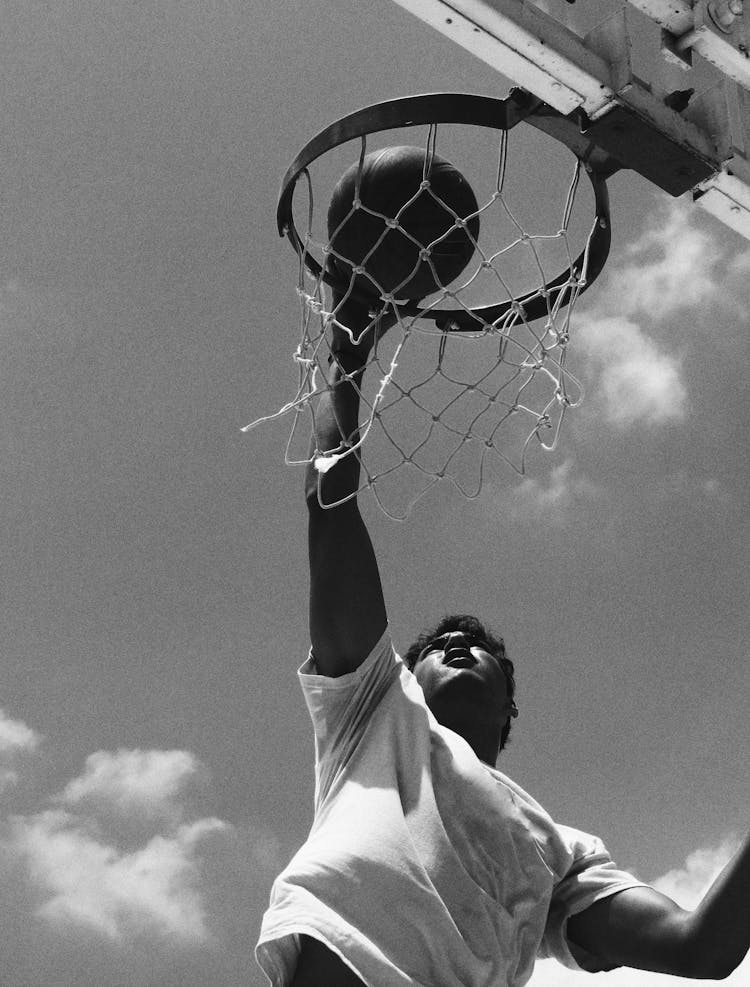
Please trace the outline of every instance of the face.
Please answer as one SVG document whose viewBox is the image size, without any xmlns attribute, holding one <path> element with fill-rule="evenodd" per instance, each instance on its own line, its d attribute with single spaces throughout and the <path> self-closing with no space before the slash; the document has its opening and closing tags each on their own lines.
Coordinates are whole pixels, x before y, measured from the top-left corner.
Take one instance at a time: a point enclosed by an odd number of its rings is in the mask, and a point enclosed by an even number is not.
<svg viewBox="0 0 750 987">
<path fill-rule="evenodd" d="M 445 708 L 445 703 L 456 704 L 470 703 L 478 711 L 488 709 L 504 720 L 517 715 L 515 704 L 508 694 L 508 684 L 505 673 L 498 659 L 489 651 L 489 647 L 483 640 L 468 633 L 457 630 L 443 634 L 432 641 L 420 654 L 414 667 L 413 672 L 425 695 L 428 705 L 437 713 L 436 707 Z"/>
</svg>

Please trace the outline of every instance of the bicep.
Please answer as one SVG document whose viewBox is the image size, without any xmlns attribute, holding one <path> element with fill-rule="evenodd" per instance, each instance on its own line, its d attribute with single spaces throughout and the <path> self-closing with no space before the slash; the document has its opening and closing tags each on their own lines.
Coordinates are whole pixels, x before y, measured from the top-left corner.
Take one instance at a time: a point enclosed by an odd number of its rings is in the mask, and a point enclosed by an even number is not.
<svg viewBox="0 0 750 987">
<path fill-rule="evenodd" d="M 355 502 L 351 502 L 329 510 L 311 509 L 309 523 L 310 593 L 310 630 L 313 653 L 320 674 L 336 677 L 356 669 L 364 660 L 385 631 L 387 620 L 377 560 L 367 529 Z"/>
<path fill-rule="evenodd" d="M 689 920 L 690 914 L 665 895 L 648 886 L 625 889 L 597 902 L 568 920 L 567 932 L 569 940 L 610 966 L 623 966 L 679 976 L 700 976 L 695 972 L 697 960 L 689 954 Z"/>
</svg>

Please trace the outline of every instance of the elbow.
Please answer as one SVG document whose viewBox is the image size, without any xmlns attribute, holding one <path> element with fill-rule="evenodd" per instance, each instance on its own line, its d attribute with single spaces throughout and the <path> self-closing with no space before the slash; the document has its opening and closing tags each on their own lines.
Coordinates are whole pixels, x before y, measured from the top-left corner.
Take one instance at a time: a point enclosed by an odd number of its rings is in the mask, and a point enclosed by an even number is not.
<svg viewBox="0 0 750 987">
<path fill-rule="evenodd" d="M 698 979 L 713 981 L 718 981 L 725 980 L 736 970 L 737 966 L 719 963 L 712 966 L 708 967 L 700 973 Z"/>
<path fill-rule="evenodd" d="M 703 949 L 691 956 L 687 956 L 678 975 L 688 978 L 713 981 L 725 980 L 733 974 L 744 957 L 734 957 L 725 951 L 719 951 L 708 949 Z"/>
<path fill-rule="evenodd" d="M 735 961 L 730 958 L 725 957 L 721 957 L 713 960 L 710 965 L 710 970 L 704 975 L 703 979 L 713 980 L 717 981 L 727 979 L 733 974 L 740 964 L 740 960 Z"/>
<path fill-rule="evenodd" d="M 676 956 L 676 963 L 681 969 L 675 971 L 675 975 L 690 979 L 716 981 L 725 980 L 731 976 L 743 961 L 746 951 L 742 944 L 724 923 L 700 921 L 701 915 L 700 911 L 686 914 L 683 932 Z"/>
<path fill-rule="evenodd" d="M 724 926 L 715 926 L 710 930 L 703 930 L 703 934 L 691 942 L 691 947 L 686 951 L 692 961 L 693 972 L 687 971 L 683 976 L 706 980 L 720 981 L 729 978 L 743 962 L 747 953 L 747 941 L 745 936 L 738 936 Z"/>
</svg>

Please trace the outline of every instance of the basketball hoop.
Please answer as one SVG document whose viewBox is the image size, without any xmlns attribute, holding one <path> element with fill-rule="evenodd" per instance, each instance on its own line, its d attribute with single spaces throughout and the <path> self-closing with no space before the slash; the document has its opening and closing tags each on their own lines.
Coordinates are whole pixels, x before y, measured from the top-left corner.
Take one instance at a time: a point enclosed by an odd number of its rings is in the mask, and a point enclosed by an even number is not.
<svg viewBox="0 0 750 987">
<path fill-rule="evenodd" d="M 565 367 L 574 303 L 599 275 L 607 258 L 611 240 L 607 180 L 621 165 L 587 137 L 585 115 L 564 116 L 523 90 L 513 90 L 505 100 L 469 94 L 439 93 L 392 100 L 356 111 L 325 128 L 300 151 L 283 178 L 277 212 L 278 232 L 289 239 L 299 259 L 298 293 L 301 303 L 301 340 L 295 356 L 299 374 L 297 395 L 274 414 L 251 423 L 244 430 L 289 413 L 294 417 L 285 460 L 291 464 L 310 462 L 307 452 L 300 458 L 293 453 L 302 412 L 314 413 L 315 398 L 325 391 L 327 363 L 332 359 L 325 330 L 334 322 L 351 334 L 337 318 L 341 303 L 327 309 L 323 286 L 366 304 L 373 317 L 388 310 L 395 318 L 401 335 L 394 340 L 395 327 L 386 336 L 396 348 L 388 355 L 379 340 L 367 361 L 372 394 L 359 390 L 365 415 L 355 444 L 343 435 L 345 450 L 333 457 L 314 454 L 313 460 L 321 473 L 345 455 L 357 455 L 363 463 L 361 488 L 371 488 L 385 514 L 401 519 L 434 482 L 448 477 L 465 497 L 477 497 L 482 487 L 486 457 L 492 452 L 521 474 L 525 471 L 527 448 L 535 437 L 545 449 L 554 449 L 566 409 L 580 403 L 583 389 Z M 318 239 L 313 235 L 313 193 L 309 167 L 341 145 L 358 140 L 360 176 L 369 136 L 387 131 L 428 127 L 424 179 L 407 206 L 423 192 L 431 195 L 429 163 L 435 155 L 439 127 L 461 125 L 499 133 L 499 156 L 492 194 L 468 217 L 441 202 L 452 216 L 453 229 L 476 231 L 475 221 L 501 209 L 513 233 L 508 246 L 486 245 L 469 232 L 479 264 L 460 284 L 435 284 L 439 290 L 423 299 L 407 298 L 375 281 L 362 259 L 343 256 L 334 237 Z M 552 234 L 526 233 L 508 204 L 505 188 L 509 132 L 523 122 L 566 146 L 573 154 L 574 171 L 563 206 L 561 226 Z M 570 245 L 568 229 L 581 175 L 589 177 L 595 212 L 581 245 Z M 384 504 L 383 485 L 405 469 L 422 480 L 417 495 L 405 494 L 406 508 L 395 511 Z M 426 371 L 423 357 L 412 379 L 405 381 L 395 372 L 420 336 L 439 336 L 439 344 Z M 527 249 L 534 287 L 515 292 L 503 267 L 512 248 Z M 479 345 L 483 338 L 492 349 L 471 374 L 465 369 L 466 348 L 454 368 L 449 366 L 446 342 L 449 338 Z M 367 257 L 395 230 L 412 240 L 400 209 L 393 216 L 368 208 L 364 211 L 382 221 L 383 231 Z M 565 268 L 550 275 L 543 270 L 541 247 L 549 240 L 562 243 Z M 474 282 L 486 273 L 503 297 L 478 304 L 467 297 Z M 305 231 L 295 219 L 295 191 L 304 178 L 309 198 Z M 470 447 L 479 450 L 473 481 L 463 479 L 461 461 Z M 376 437 L 395 461 L 374 467 L 369 459 Z M 520 453 L 505 449 L 501 438 L 520 422 Z M 418 245 L 420 257 L 430 263 L 437 241 Z M 356 195 L 347 219 L 356 219 L 362 205 Z M 403 437 L 393 423 L 408 420 L 407 407 L 411 416 Z M 373 291 L 362 289 L 363 274 L 375 285 Z"/>
<path fill-rule="evenodd" d="M 516 88 L 505 100 L 472 94 L 448 93 L 427 94 L 390 100 L 361 109 L 335 122 L 323 130 L 302 149 L 283 177 L 277 212 L 279 234 L 288 238 L 312 277 L 332 286 L 342 286 L 310 253 L 296 228 L 292 212 L 292 200 L 297 183 L 313 162 L 337 146 L 382 131 L 428 125 L 461 124 L 508 132 L 522 121 L 548 133 L 570 148 L 583 164 L 594 191 L 596 219 L 590 239 L 571 266 L 579 271 L 587 270 L 581 291 L 590 286 L 601 272 L 609 253 L 611 234 L 607 180 L 621 165 L 586 139 L 581 119 L 576 113 L 567 118 L 524 91 Z M 528 322 L 548 315 L 544 292 L 554 293 L 569 281 L 569 271 L 564 271 L 529 296 L 472 309 L 435 310 L 421 307 L 415 302 L 398 306 L 402 315 L 430 320 L 443 332 L 481 330 L 482 326 L 502 320 L 514 305 L 520 305 Z M 370 303 L 372 299 L 353 289 L 351 296 Z"/>
</svg>

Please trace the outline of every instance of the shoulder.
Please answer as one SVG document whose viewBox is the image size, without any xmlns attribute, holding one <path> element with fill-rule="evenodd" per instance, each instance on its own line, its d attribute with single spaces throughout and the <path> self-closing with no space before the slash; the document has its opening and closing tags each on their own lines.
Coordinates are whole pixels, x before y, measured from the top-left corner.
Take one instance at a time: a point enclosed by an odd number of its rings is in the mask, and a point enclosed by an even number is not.
<svg viewBox="0 0 750 987">
<path fill-rule="evenodd" d="M 318 743 L 327 748 L 333 743 L 337 746 L 345 738 L 352 740 L 358 736 L 398 677 L 403 665 L 393 647 L 389 630 L 386 629 L 362 663 L 350 672 L 334 677 L 320 673 L 313 650 L 298 671 L 299 682 L 313 723 Z"/>
<path fill-rule="evenodd" d="M 298 669 L 298 676 L 304 692 L 312 689 L 335 690 L 350 690 L 380 671 L 402 666 L 402 662 L 393 645 L 389 627 L 387 626 L 362 662 L 355 668 L 344 674 L 332 676 L 321 670 L 312 646 L 306 659 Z"/>
</svg>

